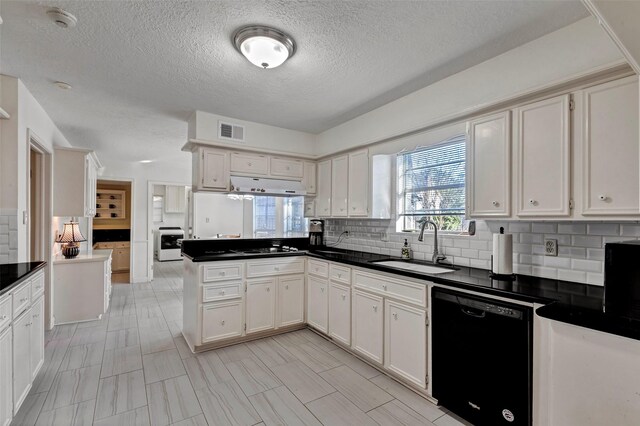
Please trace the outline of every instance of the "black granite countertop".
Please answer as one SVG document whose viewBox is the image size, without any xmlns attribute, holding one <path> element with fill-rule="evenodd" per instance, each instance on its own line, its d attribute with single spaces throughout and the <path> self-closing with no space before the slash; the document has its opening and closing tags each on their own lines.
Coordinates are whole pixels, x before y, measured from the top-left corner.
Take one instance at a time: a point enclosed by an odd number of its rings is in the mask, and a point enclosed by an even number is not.
<svg viewBox="0 0 640 426">
<path fill-rule="evenodd" d="M 39 262 L 26 262 L 22 263 L 0 264 L 0 295 L 1 295 L 11 290 L 18 285 L 31 274 L 43 268 L 46 264 L 46 262 L 43 261 Z"/>
</svg>

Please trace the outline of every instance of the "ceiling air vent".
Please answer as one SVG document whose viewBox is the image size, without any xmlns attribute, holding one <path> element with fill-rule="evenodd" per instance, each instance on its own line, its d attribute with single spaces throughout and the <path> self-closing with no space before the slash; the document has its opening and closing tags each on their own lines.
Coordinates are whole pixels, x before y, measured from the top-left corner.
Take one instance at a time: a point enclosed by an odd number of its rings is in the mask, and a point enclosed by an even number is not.
<svg viewBox="0 0 640 426">
<path fill-rule="evenodd" d="M 238 141 L 244 141 L 244 126 L 234 124 L 226 123 L 220 121 L 218 124 L 218 136 L 220 139 L 224 139 Z"/>
</svg>

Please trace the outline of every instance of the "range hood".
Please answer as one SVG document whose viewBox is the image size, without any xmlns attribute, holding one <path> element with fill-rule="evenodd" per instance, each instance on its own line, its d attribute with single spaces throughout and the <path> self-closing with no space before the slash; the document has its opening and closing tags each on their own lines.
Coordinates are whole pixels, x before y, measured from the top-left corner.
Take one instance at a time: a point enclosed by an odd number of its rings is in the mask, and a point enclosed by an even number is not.
<svg viewBox="0 0 640 426">
<path fill-rule="evenodd" d="M 297 181 L 275 179 L 259 178 L 235 176 L 231 176 L 231 194 L 243 194 L 266 195 L 291 196 L 301 196 L 306 195 L 306 188 L 301 182 Z"/>
</svg>

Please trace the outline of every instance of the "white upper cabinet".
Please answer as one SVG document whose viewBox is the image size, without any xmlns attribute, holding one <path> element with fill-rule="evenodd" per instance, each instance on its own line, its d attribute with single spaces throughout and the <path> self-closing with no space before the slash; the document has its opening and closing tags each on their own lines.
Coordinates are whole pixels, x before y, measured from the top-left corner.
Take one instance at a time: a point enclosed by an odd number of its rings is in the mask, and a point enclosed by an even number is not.
<svg viewBox="0 0 640 426">
<path fill-rule="evenodd" d="M 332 158 L 331 181 L 331 217 L 348 217 L 349 173 L 349 159 L 347 155 Z"/>
<path fill-rule="evenodd" d="M 584 89 L 581 119 L 582 143 L 582 156 L 576 161 L 581 161 L 582 175 L 577 177 L 582 183 L 582 215 L 636 215 L 640 213 L 639 194 L 640 190 L 639 151 L 639 94 L 638 77 L 635 76 Z"/>
<path fill-rule="evenodd" d="M 311 161 L 304 161 L 303 168 L 303 176 L 302 183 L 306 186 L 307 195 L 315 195 L 317 191 L 316 176 L 316 169 L 317 171 L 316 163 Z"/>
<path fill-rule="evenodd" d="M 234 174 L 254 176 L 266 176 L 269 172 L 269 157 L 265 155 L 240 152 L 231 152 L 230 171 Z"/>
<path fill-rule="evenodd" d="M 348 159 L 348 212 L 349 216 L 367 216 L 368 212 L 369 180 L 369 161 L 368 150 L 361 150 L 349 154 Z"/>
<path fill-rule="evenodd" d="M 319 217 L 327 217 L 331 216 L 332 172 L 332 164 L 331 160 L 326 160 L 319 163 L 317 167 L 317 193 L 315 211 L 315 215 Z"/>
<path fill-rule="evenodd" d="M 570 132 L 569 113 L 570 95 L 564 95 L 526 105 L 516 109 L 516 189 L 517 201 L 516 212 L 518 216 L 564 217 L 570 215 Z"/>
<path fill-rule="evenodd" d="M 288 178 L 299 179 L 303 178 L 304 164 L 302 160 L 286 158 L 274 157 L 270 157 L 270 174 L 275 177 L 282 178 Z"/>
<path fill-rule="evenodd" d="M 510 111 L 506 111 L 469 122 L 467 144 L 467 184 L 468 216 L 473 218 L 490 217 L 509 217 L 511 210 L 511 139 Z"/>
<path fill-rule="evenodd" d="M 53 164 L 54 174 L 54 189 L 55 193 L 53 211 L 53 216 L 82 217 L 93 217 L 96 212 L 96 195 L 98 163 L 93 151 L 71 148 L 56 148 L 54 152 Z"/>
<path fill-rule="evenodd" d="M 185 212 L 186 196 L 185 186 L 169 185 L 166 187 L 164 208 L 166 213 L 181 213 Z"/>
<path fill-rule="evenodd" d="M 200 189 L 225 191 L 229 189 L 230 178 L 229 165 L 229 154 L 225 151 L 208 148 L 200 148 L 198 152 L 194 153 L 193 162 L 193 181 L 194 187 Z"/>
</svg>

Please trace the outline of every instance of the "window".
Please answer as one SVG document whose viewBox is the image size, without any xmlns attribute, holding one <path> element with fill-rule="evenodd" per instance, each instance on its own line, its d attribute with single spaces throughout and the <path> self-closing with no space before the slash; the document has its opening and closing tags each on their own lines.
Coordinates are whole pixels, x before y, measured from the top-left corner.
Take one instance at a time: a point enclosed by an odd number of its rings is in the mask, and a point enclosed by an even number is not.
<svg viewBox="0 0 640 426">
<path fill-rule="evenodd" d="M 308 220 L 304 218 L 304 197 L 282 197 L 256 196 L 254 199 L 254 237 L 258 238 L 263 237 L 305 237 L 308 230 Z"/>
<path fill-rule="evenodd" d="M 397 231 L 411 231 L 418 230 L 425 216 L 437 224 L 439 229 L 454 231 L 461 230 L 465 211 L 465 135 L 459 135 L 435 145 L 398 155 L 397 159 L 398 181 L 398 214 Z"/>
<path fill-rule="evenodd" d="M 153 211 L 152 213 L 153 223 L 163 223 L 164 200 L 164 196 L 157 196 L 153 195 Z"/>
</svg>

